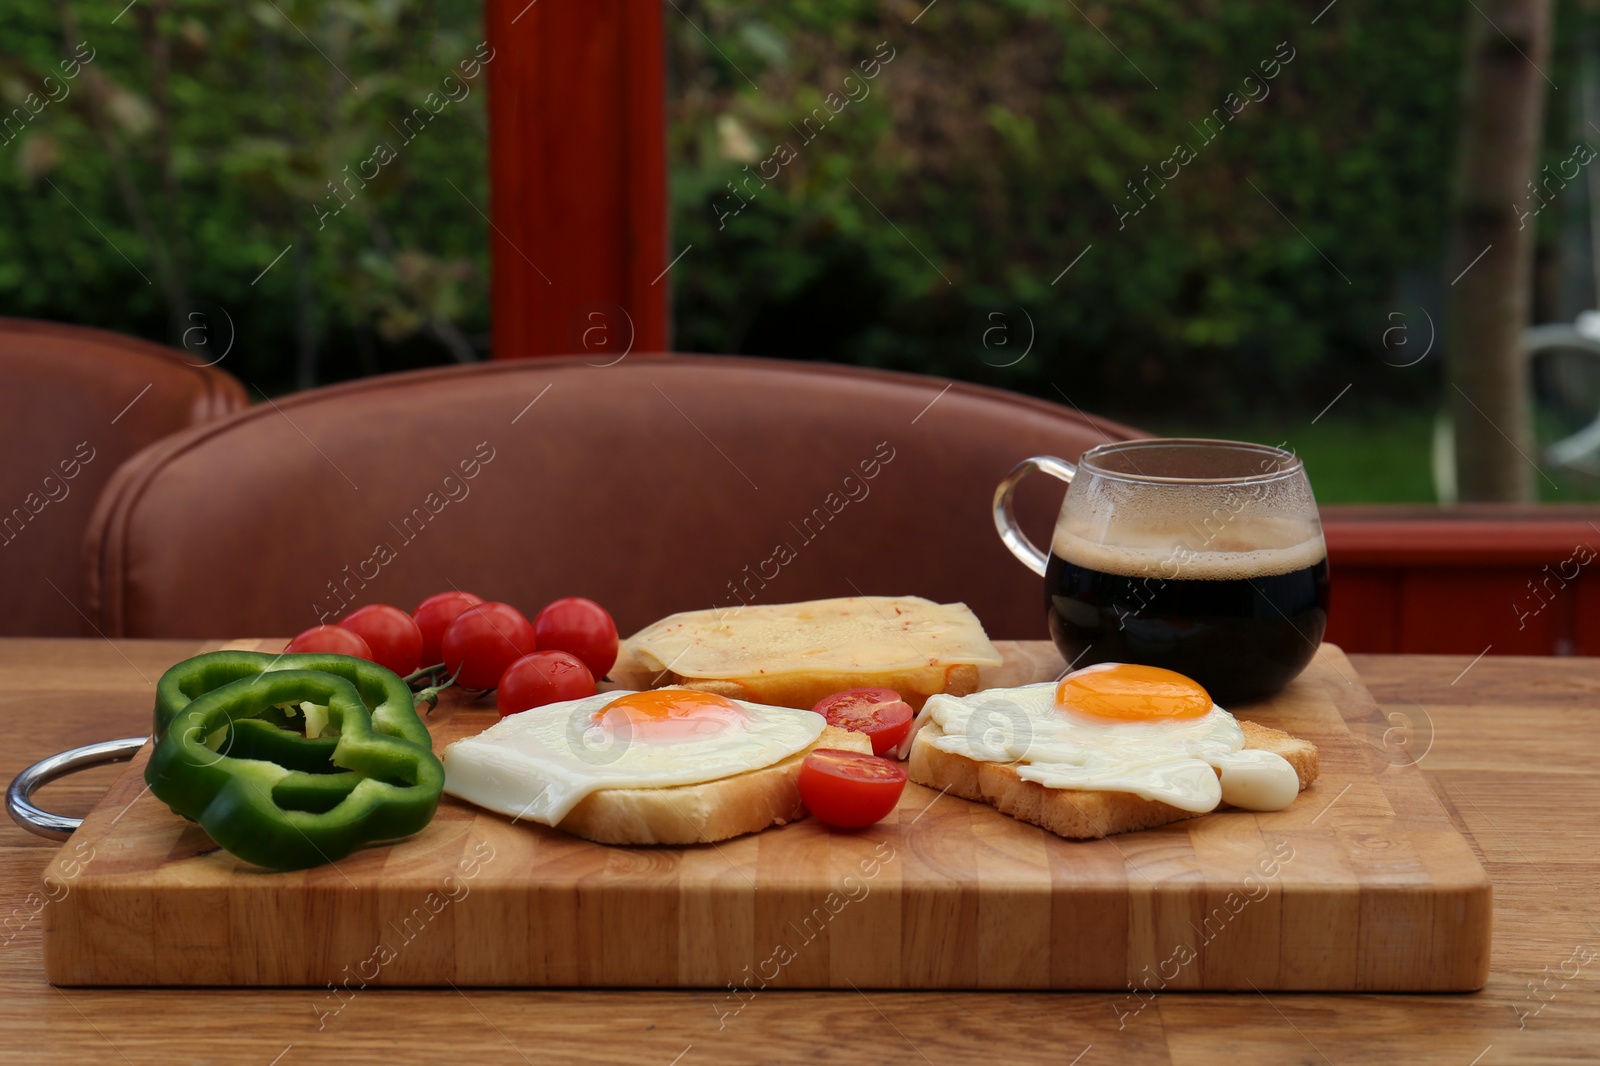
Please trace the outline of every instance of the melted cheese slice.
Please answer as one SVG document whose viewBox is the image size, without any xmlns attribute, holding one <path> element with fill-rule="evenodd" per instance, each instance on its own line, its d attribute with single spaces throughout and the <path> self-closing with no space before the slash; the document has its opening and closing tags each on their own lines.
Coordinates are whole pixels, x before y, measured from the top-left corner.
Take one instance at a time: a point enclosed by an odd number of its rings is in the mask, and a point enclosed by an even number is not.
<svg viewBox="0 0 1600 1066">
<path fill-rule="evenodd" d="M 728 680 L 777 675 L 883 674 L 962 665 L 997 666 L 1003 660 L 966 604 L 937 604 L 924 598 L 866 596 L 677 613 L 645 628 L 626 640 L 624 648 L 651 671 L 669 671 L 683 678 Z"/>
</svg>

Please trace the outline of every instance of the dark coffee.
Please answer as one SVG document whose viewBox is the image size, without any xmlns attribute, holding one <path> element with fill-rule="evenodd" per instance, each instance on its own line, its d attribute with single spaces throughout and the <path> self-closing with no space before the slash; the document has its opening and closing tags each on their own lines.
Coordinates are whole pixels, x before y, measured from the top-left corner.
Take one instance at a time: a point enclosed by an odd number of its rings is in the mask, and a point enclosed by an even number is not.
<svg viewBox="0 0 1600 1066">
<path fill-rule="evenodd" d="M 1296 553 L 1250 552 L 1260 572 L 1220 575 L 1184 573 L 1194 567 L 1171 569 L 1180 576 L 1164 577 L 1161 570 L 1135 577 L 1143 567 L 1123 567 L 1133 574 L 1113 572 L 1115 560 L 1096 556 L 1093 567 L 1050 553 L 1045 580 L 1050 635 L 1066 660 L 1080 667 L 1103 662 L 1131 662 L 1170 669 L 1196 679 L 1221 707 L 1270 695 L 1295 677 L 1312 658 L 1326 627 L 1329 589 L 1328 564 L 1323 554 L 1313 564 L 1283 571 L 1284 558 Z"/>
</svg>

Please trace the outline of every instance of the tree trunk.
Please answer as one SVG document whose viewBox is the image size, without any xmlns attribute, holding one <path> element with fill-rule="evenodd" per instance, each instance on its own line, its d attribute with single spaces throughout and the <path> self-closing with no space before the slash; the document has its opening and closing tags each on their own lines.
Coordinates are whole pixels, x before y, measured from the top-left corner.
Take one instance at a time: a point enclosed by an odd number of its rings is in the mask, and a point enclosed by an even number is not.
<svg viewBox="0 0 1600 1066">
<path fill-rule="evenodd" d="M 1454 190 L 1446 315 L 1447 379 L 1445 390 L 1455 423 L 1457 476 L 1461 501 L 1530 501 L 1540 474 L 1534 464 L 1527 372 L 1521 350 L 1521 336 L 1528 324 L 1536 211 L 1542 202 L 1530 193 L 1541 140 L 1551 26 L 1551 0 L 1481 0 L 1478 11 L 1468 8 L 1461 115 Z"/>
</svg>

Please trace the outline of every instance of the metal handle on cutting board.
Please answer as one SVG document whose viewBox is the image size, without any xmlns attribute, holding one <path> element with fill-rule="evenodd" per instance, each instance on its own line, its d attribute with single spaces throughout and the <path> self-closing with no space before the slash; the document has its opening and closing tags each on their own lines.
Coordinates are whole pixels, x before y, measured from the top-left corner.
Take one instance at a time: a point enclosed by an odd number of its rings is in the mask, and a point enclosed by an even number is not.
<svg viewBox="0 0 1600 1066">
<path fill-rule="evenodd" d="M 48 757 L 28 767 L 15 777 L 7 790 L 6 803 L 9 814 L 18 825 L 32 833 L 55 840 L 66 840 L 82 823 L 82 819 L 44 811 L 31 802 L 33 793 L 42 786 L 63 776 L 90 767 L 129 761 L 147 741 L 147 737 L 131 737 L 80 746 Z"/>
</svg>

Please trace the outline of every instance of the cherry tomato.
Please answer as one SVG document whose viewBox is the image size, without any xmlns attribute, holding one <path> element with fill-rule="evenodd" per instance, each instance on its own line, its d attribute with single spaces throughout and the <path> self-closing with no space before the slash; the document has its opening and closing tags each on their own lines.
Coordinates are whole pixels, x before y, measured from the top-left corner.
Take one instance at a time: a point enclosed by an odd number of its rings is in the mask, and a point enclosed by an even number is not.
<svg viewBox="0 0 1600 1066">
<path fill-rule="evenodd" d="M 505 603 L 490 602 L 468 607 L 447 628 L 441 643 L 442 659 L 461 687 L 471 689 L 489 689 L 495 687 L 511 662 L 536 650 L 536 639 L 532 624 L 515 608 Z"/>
<path fill-rule="evenodd" d="M 338 625 L 361 636 L 370 648 L 372 660 L 403 677 L 415 672 L 420 664 L 422 646 L 422 635 L 417 625 L 410 615 L 396 607 L 384 604 L 373 604 L 359 608 L 340 620 Z"/>
<path fill-rule="evenodd" d="M 893 690 L 885 688 L 862 688 L 839 692 L 826 697 L 816 704 L 813 711 L 824 716 L 829 724 L 838 728 L 866 734 L 871 739 L 874 755 L 881 755 L 900 744 L 910 733 L 914 715 L 909 705 Z"/>
<path fill-rule="evenodd" d="M 285 649 L 286 653 L 312 652 L 342 654 L 375 661 L 371 650 L 365 639 L 354 631 L 334 625 L 319 625 L 303 631 L 290 641 Z"/>
<path fill-rule="evenodd" d="M 567 597 L 553 601 L 541 611 L 534 622 L 539 648 L 565 650 L 583 661 L 594 678 L 603 678 L 616 661 L 618 649 L 618 631 L 609 613 L 595 601 L 580 597 Z"/>
<path fill-rule="evenodd" d="M 906 770 L 896 762 L 876 756 L 847 750 L 820 748 L 809 753 L 803 761 L 798 784 L 802 802 L 819 821 L 838 828 L 859 828 L 878 822 L 895 808 L 907 780 Z"/>
<path fill-rule="evenodd" d="M 590 671 L 579 658 L 565 651 L 541 650 L 518 658 L 506 670 L 499 681 L 496 697 L 501 717 L 556 702 L 578 699 L 596 694 L 596 685 Z"/>
<path fill-rule="evenodd" d="M 444 633 L 451 623 L 467 608 L 484 602 L 481 597 L 469 592 L 453 590 L 432 595 L 425 600 L 411 613 L 423 638 L 419 664 L 431 665 L 443 662 L 441 644 Z"/>
</svg>

